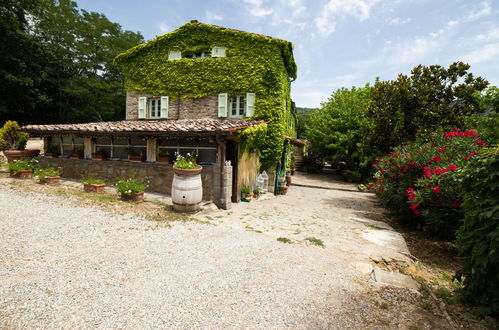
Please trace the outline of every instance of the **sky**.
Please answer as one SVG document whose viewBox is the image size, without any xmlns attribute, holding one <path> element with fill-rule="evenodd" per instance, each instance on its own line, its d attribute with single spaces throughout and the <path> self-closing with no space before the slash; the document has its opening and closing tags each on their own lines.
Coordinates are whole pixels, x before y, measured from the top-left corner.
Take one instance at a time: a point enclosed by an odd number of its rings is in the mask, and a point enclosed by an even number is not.
<svg viewBox="0 0 499 330">
<path fill-rule="evenodd" d="M 173 30 L 193 19 L 203 22 L 271 36 L 290 41 L 294 44 L 294 54 L 298 67 L 298 78 L 292 84 L 291 93 L 297 107 L 318 107 L 338 88 L 362 87 L 368 82 L 372 84 L 378 76 L 381 80 L 394 80 L 399 73 L 410 74 L 411 69 L 419 64 L 448 66 L 453 62 L 459 60 L 471 65 L 470 72 L 486 79 L 493 85 L 499 86 L 499 0 L 216 0 L 212 1 L 176 0 L 76 0 L 80 8 L 101 13 L 127 30 L 138 31 L 148 40 Z"/>
</svg>

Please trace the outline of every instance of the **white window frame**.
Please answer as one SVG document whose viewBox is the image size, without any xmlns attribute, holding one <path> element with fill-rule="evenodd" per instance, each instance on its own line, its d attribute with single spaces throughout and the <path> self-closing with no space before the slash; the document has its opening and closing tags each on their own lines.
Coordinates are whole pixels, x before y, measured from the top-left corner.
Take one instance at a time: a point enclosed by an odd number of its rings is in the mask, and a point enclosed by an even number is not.
<svg viewBox="0 0 499 330">
<path fill-rule="evenodd" d="M 161 97 L 152 97 L 147 99 L 147 118 L 150 119 L 157 119 L 161 118 Z M 156 102 L 156 109 L 155 114 L 153 117 L 152 109 L 152 105 L 153 101 Z"/>
<path fill-rule="evenodd" d="M 181 51 L 169 51 L 168 56 L 168 60 L 180 60 L 182 58 Z"/>
<path fill-rule="evenodd" d="M 211 51 L 211 57 L 217 58 L 220 57 L 226 57 L 226 47 L 222 47 L 216 46 L 218 47 L 213 47 Z"/>
<path fill-rule="evenodd" d="M 246 99 L 245 95 L 233 95 L 229 97 L 228 104 L 228 113 L 227 117 L 234 118 L 244 118 L 246 115 Z M 236 115 L 233 115 L 232 111 L 233 107 L 233 98 L 236 98 Z M 243 98 L 243 103 L 242 108 L 243 114 L 241 114 L 241 98 Z"/>
</svg>

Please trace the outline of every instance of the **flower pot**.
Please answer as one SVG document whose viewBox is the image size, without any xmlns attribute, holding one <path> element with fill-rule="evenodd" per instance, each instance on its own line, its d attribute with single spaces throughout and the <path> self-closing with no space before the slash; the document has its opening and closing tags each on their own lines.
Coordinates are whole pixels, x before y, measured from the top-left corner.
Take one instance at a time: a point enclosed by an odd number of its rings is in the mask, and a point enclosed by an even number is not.
<svg viewBox="0 0 499 330">
<path fill-rule="evenodd" d="M 90 193 L 100 193 L 104 192 L 105 184 L 90 184 L 84 183 L 84 191 Z"/>
<path fill-rule="evenodd" d="M 40 179 L 40 183 L 48 184 L 51 185 L 55 185 L 59 184 L 60 180 L 60 176 L 47 176 L 43 179 Z"/>
<path fill-rule="evenodd" d="M 286 185 L 289 186 L 291 185 L 292 180 L 291 176 L 287 176 L 286 179 Z"/>
<path fill-rule="evenodd" d="M 104 156 L 102 155 L 92 155 L 92 160 L 103 160 L 104 158 Z"/>
<path fill-rule="evenodd" d="M 288 186 L 279 186 L 279 193 L 282 195 L 286 195 L 288 190 Z"/>
<path fill-rule="evenodd" d="M 75 153 L 77 154 L 73 153 L 70 153 L 69 155 L 69 159 L 79 159 L 81 158 L 79 154 Z"/>
<path fill-rule="evenodd" d="M 255 194 L 253 195 L 255 200 L 259 199 L 260 195 L 259 194 Z"/>
<path fill-rule="evenodd" d="M 161 163 L 170 163 L 170 158 L 169 156 L 165 156 L 163 157 L 156 157 L 156 162 Z"/>
<path fill-rule="evenodd" d="M 140 202 L 144 200 L 144 192 L 133 192 L 135 193 L 126 194 L 122 193 L 121 195 L 121 199 L 125 201 L 131 201 Z"/>
<path fill-rule="evenodd" d="M 33 172 L 32 170 L 22 170 L 18 171 L 12 171 L 10 172 L 10 176 L 13 177 L 20 179 L 29 179 L 31 176 Z"/>
<path fill-rule="evenodd" d="M 9 163 L 14 161 L 15 160 L 30 158 L 32 158 L 38 156 L 40 152 L 40 150 L 4 150 L 3 152 Z"/>
<path fill-rule="evenodd" d="M 129 156 L 129 160 L 132 162 L 142 162 L 142 156 Z"/>
<path fill-rule="evenodd" d="M 175 174 L 180 175 L 193 175 L 200 174 L 202 171 L 203 167 L 200 165 L 198 165 L 198 168 L 194 169 L 181 169 L 173 167 Z"/>
<path fill-rule="evenodd" d="M 56 158 L 57 156 L 57 154 L 52 152 L 45 152 L 44 155 L 45 157 L 52 158 Z"/>
<path fill-rule="evenodd" d="M 247 194 L 245 193 L 241 193 L 241 199 L 247 199 Z"/>
</svg>

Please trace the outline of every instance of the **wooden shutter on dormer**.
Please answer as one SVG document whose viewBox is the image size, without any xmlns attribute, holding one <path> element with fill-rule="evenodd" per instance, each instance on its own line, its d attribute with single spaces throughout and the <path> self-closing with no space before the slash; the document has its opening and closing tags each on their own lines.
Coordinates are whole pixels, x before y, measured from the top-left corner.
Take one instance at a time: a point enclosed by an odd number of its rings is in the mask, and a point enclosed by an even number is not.
<svg viewBox="0 0 499 330">
<path fill-rule="evenodd" d="M 138 102 L 138 118 L 141 119 L 145 119 L 147 115 L 146 113 L 147 97 L 139 97 Z"/>
<path fill-rule="evenodd" d="M 169 101 L 169 97 L 167 96 L 161 96 L 161 105 L 160 114 L 160 118 L 168 118 Z"/>
<path fill-rule="evenodd" d="M 247 93 L 246 96 L 246 113 L 245 111 L 246 117 L 252 117 L 254 114 L 255 95 L 255 93 Z"/>
<path fill-rule="evenodd" d="M 218 116 L 221 117 L 227 117 L 228 100 L 228 96 L 227 93 L 222 93 L 218 94 Z"/>
</svg>

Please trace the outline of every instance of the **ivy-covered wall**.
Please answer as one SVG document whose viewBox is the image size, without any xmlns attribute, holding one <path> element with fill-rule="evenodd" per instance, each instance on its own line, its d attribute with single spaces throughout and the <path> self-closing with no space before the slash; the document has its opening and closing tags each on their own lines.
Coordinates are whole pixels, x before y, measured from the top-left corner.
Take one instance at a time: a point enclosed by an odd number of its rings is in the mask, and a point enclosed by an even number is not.
<svg viewBox="0 0 499 330">
<path fill-rule="evenodd" d="M 122 67 L 126 78 L 125 87 L 126 91 L 136 91 L 141 94 L 168 95 L 172 99 L 196 99 L 225 92 L 230 95 L 252 93 L 256 93 L 254 119 L 263 119 L 269 124 L 264 141 L 258 147 L 262 168 L 273 167 L 283 153 L 283 137 L 287 135 L 294 136 L 294 124 L 295 116 L 292 112 L 290 93 L 290 81 L 296 78 L 296 65 L 292 52 L 293 46 L 290 42 L 256 34 L 223 28 L 207 24 L 191 22 L 170 33 L 158 37 L 144 44 L 139 45 L 116 57 L 116 63 Z M 209 51 L 215 46 L 226 47 L 226 57 L 217 58 L 207 57 L 197 59 L 183 58 L 179 60 L 168 60 L 168 52 L 176 50 L 182 52 L 182 56 L 202 51 Z"/>
</svg>

